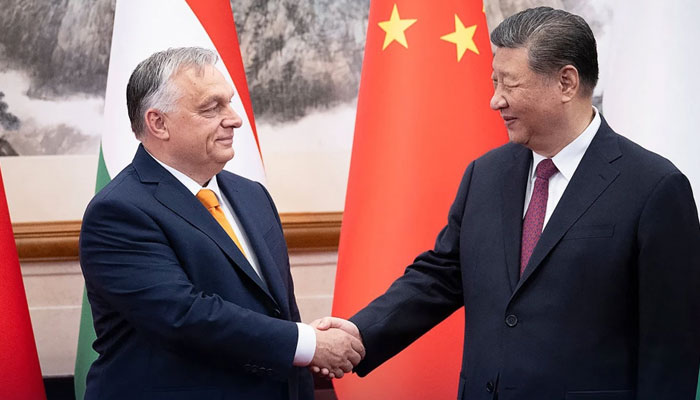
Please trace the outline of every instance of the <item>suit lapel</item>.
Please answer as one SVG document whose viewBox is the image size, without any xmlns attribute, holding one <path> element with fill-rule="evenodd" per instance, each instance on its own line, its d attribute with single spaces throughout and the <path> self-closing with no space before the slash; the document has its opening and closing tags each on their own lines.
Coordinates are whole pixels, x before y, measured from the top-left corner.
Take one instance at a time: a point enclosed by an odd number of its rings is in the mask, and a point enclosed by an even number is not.
<svg viewBox="0 0 700 400">
<path fill-rule="evenodd" d="M 259 208 L 251 197 L 245 193 L 237 190 L 230 180 L 226 179 L 220 173 L 218 181 L 220 188 L 228 200 L 235 212 L 239 220 L 257 259 L 259 267 L 273 296 L 277 300 L 277 304 L 282 307 L 283 316 L 289 318 L 291 313 L 289 308 L 289 304 L 286 286 L 283 281 L 278 268 L 274 261 L 260 229 L 260 225 L 256 222 L 254 210 Z"/>
<path fill-rule="evenodd" d="M 133 164 L 137 171 L 142 182 L 158 183 L 154 196 L 160 203 L 201 231 L 217 244 L 233 263 L 235 268 L 240 269 L 255 285 L 259 287 L 272 303 L 276 304 L 265 283 L 263 282 L 226 232 L 185 186 L 158 164 L 140 145 L 134 160 Z"/>
<path fill-rule="evenodd" d="M 513 291 L 517 284 L 520 277 L 520 256 L 522 221 L 523 210 L 528 176 L 531 160 L 531 153 L 526 147 L 518 146 L 514 153 L 514 161 L 511 166 L 504 171 L 502 191 L 503 217 L 503 226 L 505 250 L 508 277 L 511 291 Z"/>
<path fill-rule="evenodd" d="M 541 264 L 544 259 L 552 250 L 570 228 L 585 212 L 617 177 L 620 172 L 609 163 L 621 155 L 616 136 L 603 119 L 600 128 L 583 157 L 580 163 L 548 222 L 534 250 L 527 266 L 515 290 L 517 292 Z"/>
</svg>

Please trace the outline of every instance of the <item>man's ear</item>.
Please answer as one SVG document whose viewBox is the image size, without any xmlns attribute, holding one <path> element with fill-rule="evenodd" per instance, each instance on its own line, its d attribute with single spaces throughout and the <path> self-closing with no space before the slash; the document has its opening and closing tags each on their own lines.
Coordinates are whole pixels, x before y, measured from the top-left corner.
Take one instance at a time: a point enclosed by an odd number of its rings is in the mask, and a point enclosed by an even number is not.
<svg viewBox="0 0 700 400">
<path fill-rule="evenodd" d="M 159 110 L 151 108 L 147 110 L 144 117 L 147 134 L 148 134 L 160 140 L 169 140 L 169 132 L 167 128 L 164 114 Z"/>
<path fill-rule="evenodd" d="M 568 102 L 574 99 L 580 90 L 580 79 L 578 71 L 573 65 L 566 65 L 559 70 L 558 76 L 561 93 L 563 102 Z"/>
</svg>

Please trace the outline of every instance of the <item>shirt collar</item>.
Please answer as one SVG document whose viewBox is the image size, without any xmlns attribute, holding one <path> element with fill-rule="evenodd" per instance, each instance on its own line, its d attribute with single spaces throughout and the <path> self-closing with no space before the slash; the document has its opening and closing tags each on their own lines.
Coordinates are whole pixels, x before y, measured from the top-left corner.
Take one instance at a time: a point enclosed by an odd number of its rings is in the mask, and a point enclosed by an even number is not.
<svg viewBox="0 0 700 400">
<path fill-rule="evenodd" d="M 157 162 L 170 173 L 194 195 L 196 196 L 199 191 L 204 188 L 212 190 L 216 195 L 220 202 L 221 200 L 221 195 L 216 175 L 204 186 L 202 186 L 191 178 L 180 171 L 164 163 L 156 158 L 146 150 L 147 153 Z"/>
<path fill-rule="evenodd" d="M 573 141 L 566 146 L 551 159 L 557 168 L 559 173 L 568 181 L 571 179 L 586 151 L 593 139 L 601 124 L 601 118 L 599 112 L 596 107 L 593 107 L 594 113 L 594 118 L 585 130 Z M 536 166 L 547 157 L 545 157 L 532 151 L 533 160 L 530 177 L 531 181 L 535 179 Z"/>
</svg>

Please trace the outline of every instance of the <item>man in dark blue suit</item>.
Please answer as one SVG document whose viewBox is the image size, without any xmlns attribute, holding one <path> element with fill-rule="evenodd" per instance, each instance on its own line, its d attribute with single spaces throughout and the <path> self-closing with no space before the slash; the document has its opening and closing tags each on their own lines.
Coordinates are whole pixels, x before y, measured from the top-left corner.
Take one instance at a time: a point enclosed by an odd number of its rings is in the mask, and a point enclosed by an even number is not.
<svg viewBox="0 0 700 400">
<path fill-rule="evenodd" d="M 363 377 L 462 306 L 465 314 L 464 351 L 458 389 L 458 399 L 579 400 L 694 400 L 700 355 L 700 227 L 690 184 L 672 163 L 615 133 L 592 105 L 592 94 L 598 78 L 596 42 L 585 20 L 563 11 L 544 7 L 523 11 L 503 21 L 490 35 L 494 44 L 492 109 L 501 112 L 511 142 L 473 161 L 466 170 L 443 230 L 438 235 L 434 249 L 419 255 L 388 291 L 347 321 L 331 317 L 313 323 L 322 329 L 331 326 L 345 329 L 363 340 L 368 355 L 355 370 Z"/>
<path fill-rule="evenodd" d="M 312 379 L 305 366 L 312 362 L 342 376 L 361 360 L 364 350 L 360 341 L 339 329 L 328 334 L 301 323 L 295 299 L 286 246 L 277 210 L 264 186 L 221 169 L 235 155 L 232 147 L 234 131 L 243 122 L 230 106 L 234 91 L 214 65 L 218 59 L 214 52 L 197 48 L 179 48 L 156 53 L 137 66 L 127 86 L 127 103 L 133 131 L 141 143 L 132 163 L 95 196 L 85 212 L 80 241 L 80 258 L 97 335 L 94 348 L 100 354 L 88 373 L 85 399 L 280 399 L 313 399 Z"/>
</svg>

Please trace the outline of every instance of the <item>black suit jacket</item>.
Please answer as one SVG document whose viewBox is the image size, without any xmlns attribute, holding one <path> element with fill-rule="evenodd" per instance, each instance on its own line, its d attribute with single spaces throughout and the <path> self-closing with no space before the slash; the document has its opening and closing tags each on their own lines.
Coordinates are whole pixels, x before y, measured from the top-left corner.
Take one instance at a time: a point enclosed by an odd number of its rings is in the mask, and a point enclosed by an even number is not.
<svg viewBox="0 0 700 400">
<path fill-rule="evenodd" d="M 612 131 L 604 120 L 545 228 L 522 277 L 519 273 L 520 244 L 526 183 L 532 153 L 522 145 L 506 144 L 469 164 L 448 217 L 448 222 L 436 240 L 435 248 L 418 256 L 387 292 L 351 318 L 361 331 L 368 355 L 355 371 L 364 376 L 463 305 L 465 309 L 464 353 L 459 383 L 459 399 L 493 399 L 497 391 L 499 400 L 520 399 L 658 399 L 694 400 L 700 360 L 700 228 L 689 182 L 669 161 L 644 149 Z"/>
<path fill-rule="evenodd" d="M 313 387 L 308 370 L 292 366 L 298 334 L 295 322 L 299 320 L 285 242 L 275 205 L 262 185 L 225 171 L 216 175 L 220 188 L 233 207 L 256 255 L 266 283 L 262 281 L 227 234 L 191 192 L 152 158 L 140 146 L 132 163 L 95 196 L 85 211 L 80 240 L 80 259 L 98 338 L 93 346 L 99 355 L 87 376 L 86 399 L 281 399 L 313 399 Z"/>
</svg>

